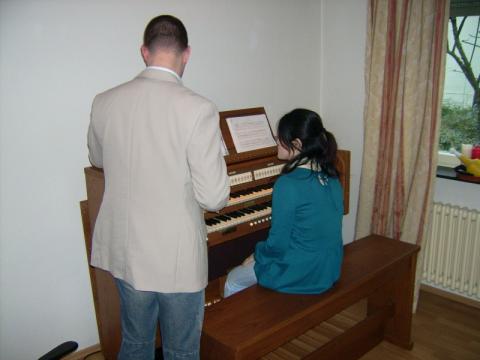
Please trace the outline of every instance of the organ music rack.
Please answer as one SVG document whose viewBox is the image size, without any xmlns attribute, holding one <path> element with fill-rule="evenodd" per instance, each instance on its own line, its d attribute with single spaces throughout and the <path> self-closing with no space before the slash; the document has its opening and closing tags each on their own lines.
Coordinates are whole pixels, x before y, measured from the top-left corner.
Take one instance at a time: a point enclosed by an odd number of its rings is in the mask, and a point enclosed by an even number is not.
<svg viewBox="0 0 480 360">
<path fill-rule="evenodd" d="M 237 152 L 226 119 L 255 115 L 266 115 L 263 107 L 220 112 L 220 126 L 224 142 L 228 152 L 225 159 L 231 183 L 231 195 L 227 206 L 218 213 L 205 212 L 208 235 L 209 276 L 209 285 L 206 290 L 206 305 L 220 300 L 221 280 L 229 270 L 240 263 L 253 252 L 256 242 L 266 239 L 270 225 L 270 208 L 273 183 L 280 173 L 283 162 L 276 157 L 277 151 L 276 145 L 251 151 Z M 91 282 L 101 346 L 105 359 L 115 359 L 121 343 L 120 311 L 118 295 L 112 276 L 106 271 L 89 266 Z M 94 225 L 102 200 L 104 188 L 103 171 L 89 166 L 85 171 L 88 201 L 81 201 L 81 208 L 88 261 L 90 262 L 91 240 Z M 350 151 L 338 150 L 337 166 L 340 172 L 340 179 L 344 192 L 344 210 L 347 215 L 349 207 Z"/>
</svg>

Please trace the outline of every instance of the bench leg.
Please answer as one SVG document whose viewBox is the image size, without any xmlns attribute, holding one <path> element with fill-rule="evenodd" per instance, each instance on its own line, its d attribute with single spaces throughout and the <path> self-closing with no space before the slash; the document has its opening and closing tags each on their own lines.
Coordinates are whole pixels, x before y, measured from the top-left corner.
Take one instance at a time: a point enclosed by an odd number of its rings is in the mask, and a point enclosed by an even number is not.
<svg viewBox="0 0 480 360">
<path fill-rule="evenodd" d="M 385 306 L 389 303 L 393 304 L 393 317 L 386 321 L 384 336 L 385 340 L 406 349 L 411 350 L 413 346 L 411 335 L 412 324 L 413 301 L 416 263 L 416 256 L 414 255 L 400 264 L 393 274 L 393 279 L 378 290 L 368 298 L 367 314 L 372 313 Z"/>
<path fill-rule="evenodd" d="M 376 311 L 349 329 L 334 338 L 317 350 L 302 359 L 305 360 L 328 360 L 332 359 L 351 360 L 358 359 L 383 340 L 384 323 L 393 315 L 393 306 L 390 305 Z"/>
</svg>

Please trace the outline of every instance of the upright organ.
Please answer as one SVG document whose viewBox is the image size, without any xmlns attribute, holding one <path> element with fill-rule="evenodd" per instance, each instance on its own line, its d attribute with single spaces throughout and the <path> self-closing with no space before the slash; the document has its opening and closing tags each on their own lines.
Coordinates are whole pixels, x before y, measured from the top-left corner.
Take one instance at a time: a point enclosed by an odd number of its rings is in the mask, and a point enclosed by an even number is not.
<svg viewBox="0 0 480 360">
<path fill-rule="evenodd" d="M 271 219 L 271 210 L 272 188 L 275 180 L 279 175 L 284 163 L 276 157 L 276 146 L 270 146 L 253 150 L 238 152 L 227 119 L 235 118 L 240 121 L 257 115 L 266 116 L 263 107 L 220 112 L 220 125 L 227 154 L 225 158 L 231 186 L 231 194 L 227 206 L 218 213 L 205 212 L 205 220 L 207 228 L 209 263 L 209 285 L 206 292 L 206 305 L 220 300 L 220 279 L 225 276 L 228 270 L 239 264 L 253 252 L 256 243 L 267 237 Z M 106 359 L 115 359 L 120 345 L 121 338 L 120 331 L 119 301 L 113 279 L 108 272 L 89 266 L 100 340 L 103 353 Z M 103 195 L 104 185 L 103 174 L 101 170 L 90 167 L 85 169 L 88 200 L 81 202 L 81 206 L 88 259 L 90 259 L 91 245 L 91 236 Z M 338 150 L 337 162 L 344 193 L 344 209 L 347 214 L 349 207 L 349 187 L 350 151 Z"/>
</svg>

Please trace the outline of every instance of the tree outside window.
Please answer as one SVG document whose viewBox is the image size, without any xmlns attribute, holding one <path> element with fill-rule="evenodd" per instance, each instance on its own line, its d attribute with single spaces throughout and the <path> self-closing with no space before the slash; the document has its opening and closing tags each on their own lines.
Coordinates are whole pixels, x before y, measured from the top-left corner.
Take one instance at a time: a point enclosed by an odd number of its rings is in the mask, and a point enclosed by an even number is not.
<svg viewBox="0 0 480 360">
<path fill-rule="evenodd" d="M 473 16 L 451 16 L 449 20 L 446 72 L 442 110 L 442 120 L 440 132 L 440 150 L 448 150 L 453 147 L 460 151 L 461 144 L 473 144 L 480 143 L 480 16 Z"/>
</svg>

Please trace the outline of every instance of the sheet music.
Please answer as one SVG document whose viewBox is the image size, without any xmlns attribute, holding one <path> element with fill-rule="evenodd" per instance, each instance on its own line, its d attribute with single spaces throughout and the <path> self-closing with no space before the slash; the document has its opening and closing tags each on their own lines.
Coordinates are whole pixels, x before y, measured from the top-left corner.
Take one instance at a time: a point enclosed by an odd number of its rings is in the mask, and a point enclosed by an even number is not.
<svg viewBox="0 0 480 360">
<path fill-rule="evenodd" d="M 228 126 L 237 152 L 238 153 L 255 150 L 268 147 L 275 146 L 276 143 L 271 132 L 268 120 L 265 114 L 258 114 L 260 115 L 255 115 L 227 118 L 226 121 Z"/>
</svg>

